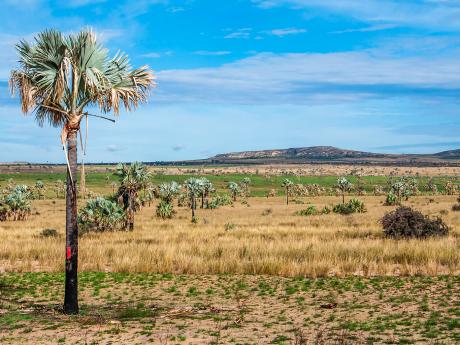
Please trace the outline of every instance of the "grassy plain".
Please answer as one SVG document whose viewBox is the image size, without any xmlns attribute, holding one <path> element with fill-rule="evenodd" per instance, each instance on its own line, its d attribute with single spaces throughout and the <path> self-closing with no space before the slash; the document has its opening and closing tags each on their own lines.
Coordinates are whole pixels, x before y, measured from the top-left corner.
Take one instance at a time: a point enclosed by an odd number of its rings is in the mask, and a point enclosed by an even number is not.
<svg viewBox="0 0 460 345">
<path fill-rule="evenodd" d="M 294 213 L 314 203 L 318 209 L 341 201 L 337 196 L 303 197 L 287 206 L 282 196 L 271 198 L 262 197 L 272 186 L 280 191 L 281 175 L 252 175 L 254 196 L 215 210 L 197 210 L 199 224 L 191 224 L 189 209 L 176 207 L 177 217 L 171 220 L 159 220 L 154 216 L 156 201 L 137 213 L 134 231 L 85 235 L 80 240 L 80 271 L 82 316 L 64 317 L 59 311 L 63 290 L 64 226 L 64 199 L 34 200 L 32 215 L 24 222 L 0 222 L 0 343 L 23 344 L 27 343 L 106 344 L 111 343 L 206 344 L 455 344 L 460 342 L 460 213 L 450 210 L 457 196 L 423 195 L 411 198 L 407 204 L 429 215 L 442 217 L 451 228 L 449 237 L 438 239 L 396 241 L 383 238 L 379 219 L 393 207 L 383 206 L 384 196 L 360 196 L 369 211 L 364 214 L 298 216 Z M 101 194 L 109 194 L 112 177 L 108 171 L 88 174 L 88 188 Z M 32 184 L 39 178 L 49 185 L 65 176 L 55 173 L 14 174 L 15 182 Z M 239 181 L 245 174 L 235 172 L 225 175 L 206 175 L 221 191 L 229 180 Z M 336 176 L 299 176 L 300 183 L 316 183 L 326 186 L 333 185 Z M 182 181 L 189 174 L 182 173 L 177 175 L 155 174 L 154 182 L 169 180 Z M 387 182 L 384 176 L 363 177 L 368 186 Z M 42 238 L 39 233 L 46 228 L 57 229 L 58 238 Z M 435 181 L 441 185 L 455 178 L 438 175 Z M 5 184 L 11 174 L 0 175 L 0 184 Z"/>
</svg>

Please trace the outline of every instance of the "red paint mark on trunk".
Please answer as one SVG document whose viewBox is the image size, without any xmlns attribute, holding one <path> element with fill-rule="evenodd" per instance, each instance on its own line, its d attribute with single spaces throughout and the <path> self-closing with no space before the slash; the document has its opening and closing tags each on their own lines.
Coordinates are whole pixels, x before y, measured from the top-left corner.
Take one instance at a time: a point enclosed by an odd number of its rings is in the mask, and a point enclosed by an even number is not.
<svg viewBox="0 0 460 345">
<path fill-rule="evenodd" d="M 72 247 L 68 246 L 66 248 L 66 259 L 69 260 L 70 260 L 71 256 L 71 248 Z"/>
</svg>

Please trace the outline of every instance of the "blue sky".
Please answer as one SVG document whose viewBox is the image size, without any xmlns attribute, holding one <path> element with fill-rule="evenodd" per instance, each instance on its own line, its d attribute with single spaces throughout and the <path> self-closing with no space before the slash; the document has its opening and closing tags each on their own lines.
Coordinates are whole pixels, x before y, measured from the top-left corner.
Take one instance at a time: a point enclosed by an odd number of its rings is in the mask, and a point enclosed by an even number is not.
<svg viewBox="0 0 460 345">
<path fill-rule="evenodd" d="M 460 1 L 456 0 L 218 0 L 139 0 L 135 1 L 83 0 L 52 1 L 48 0 L 3 0 L 0 20 L 0 161 L 63 162 L 64 158 L 59 141 L 59 129 L 38 126 L 31 117 L 21 115 L 18 99 L 11 98 L 7 86 L 9 71 L 17 65 L 14 44 L 21 38 L 32 40 L 35 34 L 47 28 L 56 28 L 66 33 L 75 32 L 83 27 L 92 26 L 113 54 L 119 49 L 128 53 L 134 66 L 147 64 L 156 71 L 158 88 L 153 91 L 149 103 L 132 113 L 123 113 L 115 124 L 91 118 L 87 160 L 97 162 L 142 160 L 146 161 L 196 159 L 233 151 L 325 145 L 383 152 L 433 152 L 460 147 Z"/>
</svg>

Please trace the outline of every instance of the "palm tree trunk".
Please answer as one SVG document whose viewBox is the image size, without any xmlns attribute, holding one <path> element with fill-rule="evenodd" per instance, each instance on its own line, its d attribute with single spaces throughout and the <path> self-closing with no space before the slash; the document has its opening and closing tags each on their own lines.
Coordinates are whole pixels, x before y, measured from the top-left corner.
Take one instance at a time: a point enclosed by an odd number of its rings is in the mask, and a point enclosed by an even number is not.
<svg viewBox="0 0 460 345">
<path fill-rule="evenodd" d="M 67 314 L 78 314 L 79 310 L 78 301 L 78 282 L 77 278 L 78 266 L 78 234 L 77 211 L 77 192 L 76 188 L 77 168 L 77 130 L 69 130 L 67 137 L 68 158 L 71 171 L 67 171 L 66 210 L 66 237 L 65 286 L 64 311 Z"/>
<path fill-rule="evenodd" d="M 286 205 L 289 205 L 289 190 L 287 186 L 286 189 Z"/>
<path fill-rule="evenodd" d="M 343 191 L 342 196 L 342 204 L 345 204 L 345 194 Z"/>
<path fill-rule="evenodd" d="M 130 195 L 129 197 L 128 218 L 128 229 L 129 231 L 133 231 L 134 229 L 134 210 L 135 206 L 134 205 L 135 200 L 135 195 Z"/>
<path fill-rule="evenodd" d="M 191 204 L 192 212 L 192 220 L 195 216 L 195 210 L 196 204 L 196 200 L 195 196 L 192 196 Z"/>
</svg>

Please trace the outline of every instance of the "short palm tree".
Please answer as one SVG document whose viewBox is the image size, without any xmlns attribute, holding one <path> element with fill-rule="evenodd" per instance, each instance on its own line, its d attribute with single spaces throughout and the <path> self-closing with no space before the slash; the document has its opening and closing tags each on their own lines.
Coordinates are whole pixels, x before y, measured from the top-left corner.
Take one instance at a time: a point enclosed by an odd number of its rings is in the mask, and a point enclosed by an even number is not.
<svg viewBox="0 0 460 345">
<path fill-rule="evenodd" d="M 286 197 L 286 204 L 289 205 L 289 196 L 291 187 L 295 184 L 291 181 L 292 180 L 285 178 L 282 182 L 282 187 L 286 188 L 285 189 Z"/>
<path fill-rule="evenodd" d="M 134 229 L 134 212 L 139 209 L 139 203 L 137 203 L 137 198 L 138 194 L 147 184 L 150 178 L 150 174 L 147 169 L 146 166 L 139 162 L 134 162 L 129 165 L 121 164 L 117 165 L 117 170 L 115 174 L 120 178 L 120 185 L 118 193 L 122 199 L 127 218 L 126 223 L 126 229 L 130 231 Z"/>
<path fill-rule="evenodd" d="M 239 185 L 235 182 L 231 182 L 233 181 L 229 182 L 227 186 L 230 191 L 230 192 L 232 196 L 232 200 L 235 201 L 236 201 L 236 199 L 239 192 L 240 194 L 240 189 Z"/>
<path fill-rule="evenodd" d="M 127 110 L 133 110 L 141 103 L 147 100 L 149 90 L 154 84 L 154 76 L 147 66 L 132 70 L 126 55 L 118 53 L 112 59 L 108 55 L 108 51 L 98 43 L 96 36 L 91 30 L 83 30 L 76 34 L 65 35 L 55 30 L 46 30 L 36 36 L 32 44 L 22 40 L 16 46 L 19 56 L 19 68 L 11 72 L 10 84 L 13 94 L 16 90 L 21 98 L 22 112 L 33 113 L 38 123 L 42 125 L 46 122 L 56 127 L 62 127 L 61 137 L 68 165 L 66 195 L 66 276 L 64 306 L 64 312 L 71 314 L 78 313 L 77 277 L 78 255 L 77 194 L 76 182 L 77 170 L 77 136 L 81 120 L 89 115 L 86 109 L 91 106 L 98 106 L 102 113 L 112 112 L 117 115 L 121 105 Z"/>
<path fill-rule="evenodd" d="M 203 188 L 203 183 L 201 179 L 195 178 L 189 178 L 184 182 L 185 188 L 186 186 L 188 196 L 190 200 L 190 205 L 192 212 L 192 221 L 195 220 L 196 200 L 197 197 L 202 194 Z"/>
<path fill-rule="evenodd" d="M 210 193 L 214 192 L 214 187 L 211 181 L 204 177 L 200 179 L 202 183 L 201 198 L 201 208 L 204 208 L 205 206 L 205 201 L 207 205 L 207 199 Z"/>
<path fill-rule="evenodd" d="M 337 186 L 341 192 L 342 196 L 342 204 L 346 203 L 345 202 L 345 195 L 346 193 L 351 191 L 353 187 L 353 185 L 344 177 L 340 177 L 337 181 Z"/>
</svg>

